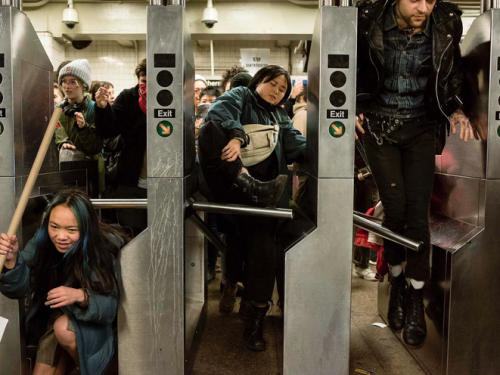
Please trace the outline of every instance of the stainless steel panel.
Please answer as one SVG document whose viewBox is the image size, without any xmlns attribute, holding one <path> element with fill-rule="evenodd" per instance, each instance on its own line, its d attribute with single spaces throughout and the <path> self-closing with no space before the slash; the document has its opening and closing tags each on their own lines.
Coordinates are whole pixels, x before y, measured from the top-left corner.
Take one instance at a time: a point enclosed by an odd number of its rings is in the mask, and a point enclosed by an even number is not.
<svg viewBox="0 0 500 375">
<path fill-rule="evenodd" d="M 480 209 L 480 194 L 481 180 L 473 178 L 469 178 L 440 174 L 436 174 L 434 184 L 432 201 L 431 202 L 431 211 L 452 218 L 477 226 Z"/>
<path fill-rule="evenodd" d="M 482 374 L 495 373 L 500 366 L 500 348 L 496 343 L 500 334 L 500 327 L 498 323 L 498 291 L 500 287 L 500 280 L 498 276 L 498 268 L 500 264 L 500 254 L 498 250 L 498 234 L 500 230 L 500 180 L 486 181 L 485 230 L 468 244 L 454 254 L 452 260 L 449 324 L 448 374 L 461 373 Z"/>
<path fill-rule="evenodd" d="M 500 48 L 500 9 L 490 9 L 492 22 L 491 35 L 490 81 L 489 94 L 490 104 L 489 111 L 488 148 L 487 177 L 491 179 L 500 179 L 500 118 L 500 72 L 499 68 Z"/>
<path fill-rule="evenodd" d="M 0 345 L 0 362 L 3 374 L 9 374 L 17 375 L 23 373 L 25 364 L 25 350 L 22 350 L 21 342 L 21 336 L 22 318 L 19 301 L 7 299 L 4 295 L 0 295 L 0 316 L 9 320 Z M 0 210 L 0 232 L 7 232 L 9 224 L 15 211 L 15 179 L 12 177 L 0 177 L 0 201 L 2 205 L 2 210 Z"/>
<path fill-rule="evenodd" d="M 353 179 L 319 179 L 318 228 L 311 233 L 286 253 L 286 281 L 284 336 L 284 375 L 323 374 L 334 375 L 339 374 L 346 375 L 349 371 L 350 305 L 351 295 L 352 226 L 353 194 Z"/>
<path fill-rule="evenodd" d="M 357 9 L 353 7 L 321 7 L 316 20 L 308 68 L 308 128 L 307 163 L 306 170 L 314 176 L 329 178 L 351 178 L 353 173 L 350 167 L 353 163 L 354 153 L 355 98 L 357 35 Z M 347 56 L 348 62 L 348 68 L 328 68 L 329 55 L 340 55 Z M 335 121 L 341 121 L 345 126 L 345 134 L 338 138 L 331 137 L 329 127 Z M 330 82 L 330 77 L 333 72 L 343 72 L 346 77 L 346 82 L 341 88 L 335 88 Z M 330 95 L 337 90 L 342 92 L 346 97 L 345 104 L 339 107 L 333 106 L 330 102 Z M 343 110 L 348 114 L 347 118 L 333 119 L 327 119 L 327 109 Z"/>
<path fill-rule="evenodd" d="M 158 179 L 148 178 L 148 229 L 133 240 L 122 250 L 121 260 L 123 281 L 123 299 L 119 314 L 119 364 L 120 374 L 142 374 L 146 368 L 149 374 L 182 374 L 184 367 L 184 220 L 184 210 L 182 196 L 182 179 Z"/>
<path fill-rule="evenodd" d="M 172 6 L 164 7 L 154 6 L 148 8 L 148 65 L 147 69 L 148 87 L 148 177 L 182 177 L 191 170 L 194 162 L 194 106 L 193 101 L 194 91 L 194 59 L 190 48 L 185 48 L 185 43 L 190 42 L 189 33 L 183 33 L 184 25 L 184 9 L 179 6 Z M 174 55 L 175 67 L 162 68 L 154 66 L 155 54 Z M 161 87 L 156 80 L 157 75 L 162 71 L 169 71 L 173 77 L 173 83 L 168 87 Z M 172 126 L 171 135 L 165 138 L 158 135 L 157 126 L 163 120 L 170 122 Z M 168 90 L 172 95 L 172 103 L 167 106 L 161 106 L 157 100 L 157 94 L 163 90 Z M 175 118 L 163 119 L 154 117 L 154 109 L 175 109 Z"/>
</svg>

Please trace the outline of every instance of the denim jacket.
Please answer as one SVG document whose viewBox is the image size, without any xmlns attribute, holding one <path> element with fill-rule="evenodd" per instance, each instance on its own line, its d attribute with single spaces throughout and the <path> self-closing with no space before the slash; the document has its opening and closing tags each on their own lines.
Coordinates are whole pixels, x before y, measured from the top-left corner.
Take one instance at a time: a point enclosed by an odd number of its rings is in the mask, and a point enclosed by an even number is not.
<svg viewBox="0 0 500 375">
<path fill-rule="evenodd" d="M 449 125 L 448 117 L 462 106 L 462 93 L 463 73 L 461 65 L 460 42 L 463 29 L 460 17 L 462 13 L 455 4 L 438 0 L 429 19 L 432 24 L 432 69 L 426 86 L 424 98 L 428 116 L 440 123 Z M 365 0 L 358 3 L 358 55 L 357 78 L 357 112 L 362 113 L 376 96 L 380 93 L 385 78 L 384 27 L 385 13 L 391 9 L 392 1 L 377 1 Z"/>
</svg>

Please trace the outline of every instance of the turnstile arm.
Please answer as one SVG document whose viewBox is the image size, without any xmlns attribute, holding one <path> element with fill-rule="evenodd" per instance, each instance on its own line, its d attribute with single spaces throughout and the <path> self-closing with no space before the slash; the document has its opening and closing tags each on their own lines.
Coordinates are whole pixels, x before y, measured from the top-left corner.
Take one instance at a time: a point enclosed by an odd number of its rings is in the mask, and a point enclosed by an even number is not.
<svg viewBox="0 0 500 375">
<path fill-rule="evenodd" d="M 374 233 L 382 237 L 404 246 L 410 249 L 419 252 L 424 243 L 417 241 L 413 240 L 401 235 L 394 232 L 368 219 L 362 217 L 356 214 L 353 214 L 353 224 L 366 230 Z"/>
</svg>

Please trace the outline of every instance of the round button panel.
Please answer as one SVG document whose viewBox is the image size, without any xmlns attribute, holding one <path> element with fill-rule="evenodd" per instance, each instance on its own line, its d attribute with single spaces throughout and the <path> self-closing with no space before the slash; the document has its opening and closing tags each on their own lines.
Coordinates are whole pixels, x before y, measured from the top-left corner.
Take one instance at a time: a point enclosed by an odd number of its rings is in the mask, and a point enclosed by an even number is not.
<svg viewBox="0 0 500 375">
<path fill-rule="evenodd" d="M 0 85 L 2 83 L 3 79 L 3 77 L 1 73 L 0 75 Z"/>
<path fill-rule="evenodd" d="M 347 80 L 345 73 L 344 73 L 340 71 L 336 71 L 332 73 L 330 77 L 330 81 L 333 87 L 340 88 L 345 85 L 345 84 Z"/>
<path fill-rule="evenodd" d="M 173 99 L 173 97 L 172 93 L 168 90 L 161 90 L 157 95 L 157 101 L 160 105 L 164 107 L 168 106 L 172 103 Z"/>
<path fill-rule="evenodd" d="M 3 101 L 3 95 L 0 91 L 0 105 Z"/>
<path fill-rule="evenodd" d="M 165 70 L 160 72 L 159 72 L 157 76 L 157 82 L 160 86 L 165 87 L 167 87 L 171 85 L 173 81 L 173 76 L 171 72 Z"/>
<path fill-rule="evenodd" d="M 346 101 L 346 95 L 341 91 L 339 90 L 335 90 L 337 91 L 333 91 L 330 96 L 330 102 L 333 106 L 338 107 L 340 107 L 344 105 Z"/>
</svg>

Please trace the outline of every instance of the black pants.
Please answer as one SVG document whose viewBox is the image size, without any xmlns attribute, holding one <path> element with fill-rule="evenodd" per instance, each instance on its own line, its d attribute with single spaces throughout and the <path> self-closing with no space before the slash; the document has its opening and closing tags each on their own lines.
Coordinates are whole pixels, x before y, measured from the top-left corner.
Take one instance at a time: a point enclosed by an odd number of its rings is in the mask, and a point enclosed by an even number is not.
<svg viewBox="0 0 500 375">
<path fill-rule="evenodd" d="M 403 234 L 412 239 L 423 242 L 424 246 L 419 253 L 412 250 L 405 251 L 403 246 L 384 239 L 384 256 L 387 262 L 392 265 L 397 265 L 407 260 L 406 276 L 419 281 L 426 281 L 430 275 L 430 267 L 429 263 L 430 247 L 429 214 L 435 167 L 436 123 L 431 121 L 416 121 L 412 123 L 407 123 L 396 131 L 390 138 L 398 143 L 391 143 L 386 140 L 380 146 L 364 124 L 365 134 L 363 138 L 366 151 L 374 177 L 378 187 L 381 200 L 384 207 L 384 220 L 383 225 L 396 233 Z M 370 122 L 373 131 L 377 133 L 377 127 Z"/>
<path fill-rule="evenodd" d="M 271 218 L 259 218 L 243 216 L 234 216 L 235 227 L 234 232 L 227 231 L 227 244 L 228 252 L 226 256 L 227 279 L 233 282 L 243 279 L 245 286 L 245 297 L 250 300 L 263 303 L 271 300 L 276 276 L 276 253 L 277 249 L 275 237 L 279 220 Z M 211 194 L 216 202 L 231 203 L 241 203 L 239 192 L 233 184 L 243 166 L 240 158 L 233 162 L 228 162 L 221 159 L 222 150 L 230 140 L 226 132 L 219 124 L 208 122 L 200 129 L 198 154 L 201 168 Z M 260 172 L 251 168 L 247 168 L 252 176 L 264 181 L 272 180 L 277 177 L 277 168 L 269 168 L 269 173 Z M 241 265 L 244 261 L 246 269 L 242 277 Z"/>
</svg>

